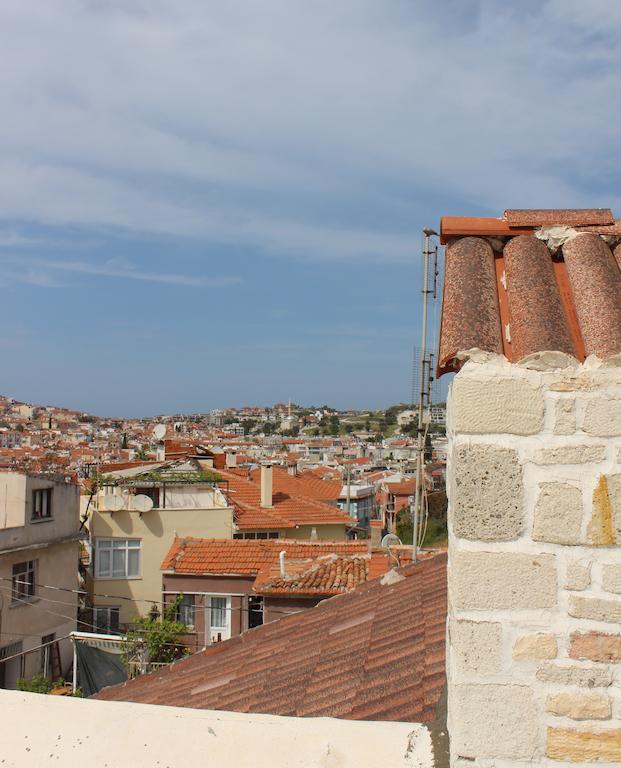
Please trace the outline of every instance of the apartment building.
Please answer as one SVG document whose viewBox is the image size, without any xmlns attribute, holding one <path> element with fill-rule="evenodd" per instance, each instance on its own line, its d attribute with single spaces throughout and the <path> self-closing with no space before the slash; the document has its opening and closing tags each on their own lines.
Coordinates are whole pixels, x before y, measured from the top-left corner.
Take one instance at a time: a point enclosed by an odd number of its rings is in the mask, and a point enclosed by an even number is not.
<svg viewBox="0 0 621 768">
<path fill-rule="evenodd" d="M 79 494 L 77 486 L 60 478 L 28 475 L 15 472 L 0 472 L 0 688 L 15 688 L 20 677 L 29 678 L 40 673 L 56 678 L 67 674 L 71 665 L 72 655 L 68 634 L 76 628 L 78 601 L 78 573 L 80 529 L 79 512 Z"/>
<path fill-rule="evenodd" d="M 138 465 L 108 473 L 99 479 L 96 491 L 91 498 L 83 497 L 83 504 L 88 513 L 91 555 L 88 583 L 93 609 L 93 623 L 102 631 L 117 631 L 136 617 L 147 615 L 152 605 L 160 600 L 161 586 L 160 565 L 176 536 L 195 536 L 232 538 L 234 530 L 233 510 L 224 492 L 225 484 L 218 485 L 218 477 L 194 458 L 182 460 Z"/>
</svg>

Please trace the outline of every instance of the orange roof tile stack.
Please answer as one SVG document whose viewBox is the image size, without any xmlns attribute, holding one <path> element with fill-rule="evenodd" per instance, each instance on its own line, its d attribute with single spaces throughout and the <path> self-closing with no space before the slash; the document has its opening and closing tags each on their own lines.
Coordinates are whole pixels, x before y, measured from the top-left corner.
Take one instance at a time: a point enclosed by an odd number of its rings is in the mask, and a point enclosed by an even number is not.
<svg viewBox="0 0 621 768">
<path fill-rule="evenodd" d="M 290 575 L 273 577 L 269 574 L 266 581 L 255 581 L 254 589 L 261 594 L 320 594 L 324 595 L 335 594 L 340 594 L 351 590 L 368 580 L 369 575 L 371 555 L 346 556 L 334 555 L 319 556 L 310 566 L 306 560 L 301 564 L 300 572 Z M 288 572 L 293 565 L 296 570 L 300 568 L 300 564 L 287 560 L 286 567 Z"/>
<path fill-rule="evenodd" d="M 504 355 L 509 361 L 516 362 L 531 354 L 544 351 L 562 351 L 582 362 L 590 354 L 603 358 L 621 352 L 621 246 L 618 242 L 621 224 L 608 209 L 508 211 L 499 219 L 444 217 L 441 221 L 441 242 L 446 243 L 443 302 L 438 374 L 459 369 L 458 353 L 475 348 Z M 566 238 L 559 247 L 549 247 L 544 240 L 548 234 L 541 227 L 566 227 Z"/>
<path fill-rule="evenodd" d="M 402 569 L 403 581 L 384 586 L 379 579 L 366 583 L 351 592 L 324 601 L 316 607 L 264 625 L 155 672 L 100 692 L 98 699 L 293 716 L 329 716 L 357 720 L 377 720 L 419 722 L 433 722 L 445 684 L 446 555 L 439 555 Z"/>
</svg>

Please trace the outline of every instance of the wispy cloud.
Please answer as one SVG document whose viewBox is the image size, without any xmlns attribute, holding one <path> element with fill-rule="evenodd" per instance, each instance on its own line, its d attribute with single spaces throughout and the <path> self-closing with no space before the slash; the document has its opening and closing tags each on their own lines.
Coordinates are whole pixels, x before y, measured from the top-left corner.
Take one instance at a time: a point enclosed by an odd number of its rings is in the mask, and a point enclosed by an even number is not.
<svg viewBox="0 0 621 768">
<path fill-rule="evenodd" d="M 4 119 L 0 125 L 0 210 L 8 217 L 57 225 L 74 224 L 189 236 L 262 248 L 279 256 L 406 261 L 411 258 L 410 242 L 440 194 L 461 207 L 499 212 L 504 207 L 621 204 L 610 169 L 618 166 L 621 102 L 614 98 L 621 75 L 621 5 L 607 0 L 557 0 L 520 4 L 464 0 L 446 2 L 387 0 L 380 11 L 375 0 L 317 1 L 267 0 L 253 11 L 241 0 L 218 3 L 190 0 L 181 4 L 135 3 L 97 4 L 66 0 L 35 9 L 27 2 L 0 7 L 0 28 L 6 65 L 0 72 Z"/>
<path fill-rule="evenodd" d="M 193 287 L 223 287 L 241 283 L 241 277 L 228 275 L 211 277 L 172 273 L 165 273 L 146 271 L 136 268 L 126 261 L 119 262 L 112 260 L 99 264 L 76 260 L 57 260 L 53 259 L 16 257 L 4 255 L 3 262 L 11 266 L 0 275 L 4 283 L 18 282 L 43 287 L 60 287 L 61 283 L 55 279 L 53 273 L 61 273 L 146 282 L 170 285 Z"/>
<path fill-rule="evenodd" d="M 87 275 L 172 285 L 199 287 L 218 287 L 232 285 L 241 282 L 241 278 L 234 276 L 222 276 L 214 277 L 194 276 L 182 274 L 150 272 L 128 267 L 124 268 L 108 264 L 99 265 L 80 261 L 69 261 L 41 259 L 30 262 L 43 269 Z"/>
</svg>

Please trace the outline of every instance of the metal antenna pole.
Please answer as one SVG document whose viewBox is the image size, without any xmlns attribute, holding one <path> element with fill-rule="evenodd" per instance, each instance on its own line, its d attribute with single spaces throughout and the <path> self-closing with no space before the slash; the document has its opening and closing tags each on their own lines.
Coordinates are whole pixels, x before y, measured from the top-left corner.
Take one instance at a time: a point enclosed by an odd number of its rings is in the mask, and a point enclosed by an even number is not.
<svg viewBox="0 0 621 768">
<path fill-rule="evenodd" d="M 416 478 L 413 515 L 413 560 L 416 561 L 419 538 L 419 529 L 421 521 L 421 511 L 423 494 L 422 489 L 422 483 L 424 483 L 424 413 L 426 382 L 425 373 L 426 363 L 427 325 L 427 316 L 429 289 L 429 257 L 435 252 L 430 250 L 430 236 L 438 234 L 433 230 L 426 227 L 423 231 L 424 235 L 423 258 L 423 285 L 422 289 L 423 305 L 421 340 L 421 362 L 419 396 L 418 413 L 417 444 Z"/>
</svg>

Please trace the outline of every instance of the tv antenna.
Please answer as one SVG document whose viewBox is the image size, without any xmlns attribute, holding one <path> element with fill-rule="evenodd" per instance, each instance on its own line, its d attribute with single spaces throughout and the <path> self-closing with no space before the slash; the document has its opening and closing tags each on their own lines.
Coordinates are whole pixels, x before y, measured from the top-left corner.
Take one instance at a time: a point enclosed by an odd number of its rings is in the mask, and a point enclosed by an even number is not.
<svg viewBox="0 0 621 768">
<path fill-rule="evenodd" d="M 389 548 L 392 546 L 399 546 L 402 544 L 401 540 L 396 534 L 388 533 L 382 538 L 381 543 L 381 548 Z"/>
<path fill-rule="evenodd" d="M 421 512 L 424 495 L 424 454 L 428 423 L 425 417 L 425 409 L 430 407 L 432 372 L 432 355 L 427 353 L 427 321 L 429 297 L 437 298 L 437 281 L 438 271 L 437 267 L 438 249 L 437 244 L 432 247 L 431 238 L 438 234 L 434 229 L 424 227 L 423 232 L 424 237 L 422 253 L 423 259 L 423 280 L 421 293 L 423 298 L 420 358 L 420 368 L 418 408 L 417 441 L 416 478 L 414 500 L 412 512 L 413 534 L 413 561 L 416 561 L 418 546 L 422 545 L 420 533 L 422 529 L 422 517 Z"/>
<path fill-rule="evenodd" d="M 109 494 L 111 495 L 104 496 L 103 502 L 103 506 L 106 511 L 113 512 L 117 512 L 121 510 L 124 506 L 124 501 L 121 496 Z"/>
<path fill-rule="evenodd" d="M 166 434 L 166 426 L 163 424 L 157 424 L 153 429 L 152 433 L 154 438 L 158 440 L 162 440 Z"/>
<path fill-rule="evenodd" d="M 154 507 L 153 501 L 150 497 L 144 494 L 138 494 L 132 497 L 132 506 L 134 510 L 139 511 L 141 515 L 145 512 L 149 511 Z"/>
</svg>

